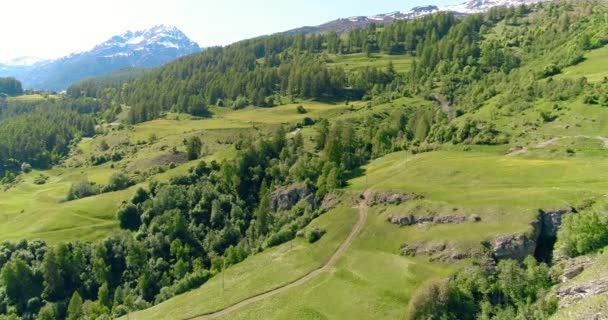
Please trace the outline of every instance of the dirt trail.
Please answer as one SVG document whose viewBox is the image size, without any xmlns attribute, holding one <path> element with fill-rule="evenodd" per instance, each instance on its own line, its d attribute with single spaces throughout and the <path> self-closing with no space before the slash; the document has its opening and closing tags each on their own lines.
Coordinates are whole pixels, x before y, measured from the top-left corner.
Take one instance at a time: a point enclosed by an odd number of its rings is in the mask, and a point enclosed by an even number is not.
<svg viewBox="0 0 608 320">
<path fill-rule="evenodd" d="M 339 247 L 326 263 L 321 267 L 311 272 L 292 282 L 267 292 L 256 295 L 218 311 L 186 319 L 190 320 L 200 320 L 215 319 L 229 314 L 253 303 L 258 302 L 300 286 L 310 281 L 324 273 L 329 272 L 348 249 L 360 233 L 367 219 L 367 192 L 359 202 L 357 207 L 358 211 L 358 218 L 350 233 L 344 242 Z"/>
</svg>

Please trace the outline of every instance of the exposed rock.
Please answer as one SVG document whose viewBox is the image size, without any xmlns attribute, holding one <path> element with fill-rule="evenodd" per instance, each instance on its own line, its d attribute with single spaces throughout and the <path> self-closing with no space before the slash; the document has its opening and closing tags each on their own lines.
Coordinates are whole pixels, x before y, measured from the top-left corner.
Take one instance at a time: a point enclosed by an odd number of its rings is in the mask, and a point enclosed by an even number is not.
<svg viewBox="0 0 608 320">
<path fill-rule="evenodd" d="M 482 220 L 480 216 L 475 214 L 474 214 L 470 216 L 469 219 L 472 222 L 480 222 Z"/>
<path fill-rule="evenodd" d="M 584 256 L 583 257 L 579 257 L 572 259 L 567 260 L 562 263 L 563 267 L 563 272 L 561 277 L 562 283 L 572 279 L 582 273 L 586 269 L 593 265 L 596 262 L 592 258 Z"/>
<path fill-rule="evenodd" d="M 321 201 L 320 209 L 324 211 L 328 211 L 336 207 L 340 201 L 338 196 L 334 194 L 327 194 L 323 199 L 322 203 Z"/>
<path fill-rule="evenodd" d="M 414 225 L 431 223 L 436 224 L 454 224 L 463 223 L 467 220 L 465 216 L 457 215 L 453 215 L 430 217 L 417 217 L 413 215 L 405 215 L 401 216 L 389 215 L 388 220 L 390 223 L 402 226 Z"/>
<path fill-rule="evenodd" d="M 480 258 L 484 256 L 483 252 L 474 250 L 464 251 L 450 244 L 444 243 L 414 243 L 410 244 L 403 244 L 401 247 L 401 254 L 405 256 L 428 256 L 430 261 L 451 262 L 472 258 Z"/>
<path fill-rule="evenodd" d="M 434 217 L 433 219 L 433 223 L 438 224 L 457 224 L 466 222 L 466 216 L 460 215 L 450 215 L 446 216 L 442 216 Z"/>
<path fill-rule="evenodd" d="M 303 183 L 299 183 L 276 189 L 270 196 L 270 206 L 272 211 L 289 210 L 299 202 L 303 200 L 307 201 L 313 209 L 317 209 L 317 200 L 314 193 L 314 190 L 310 187 Z"/>
<path fill-rule="evenodd" d="M 371 206 L 380 204 L 393 205 L 397 205 L 411 200 L 420 198 L 420 196 L 413 194 L 409 193 L 393 192 L 370 192 L 367 196 L 367 204 Z"/>
<path fill-rule="evenodd" d="M 412 220 L 412 216 L 399 216 L 389 215 L 388 220 L 390 223 L 398 225 L 403 226 L 411 225 Z"/>
<path fill-rule="evenodd" d="M 558 289 L 556 294 L 560 301 L 559 304 L 560 308 L 567 307 L 582 299 L 608 292 L 608 278 L 603 278 L 601 279 L 597 279 L 586 283 L 574 285 Z"/>
<path fill-rule="evenodd" d="M 491 247 L 493 255 L 496 260 L 511 259 L 522 261 L 526 256 L 534 254 L 536 247 L 536 241 L 524 235 L 503 235 L 497 237 L 491 241 Z"/>
<path fill-rule="evenodd" d="M 550 237 L 556 237 L 560 226 L 561 226 L 562 218 L 565 215 L 573 212 L 572 208 L 564 208 L 566 209 L 551 210 L 547 211 L 541 210 L 540 221 L 541 219 L 542 227 L 541 225 L 543 236 Z"/>
</svg>

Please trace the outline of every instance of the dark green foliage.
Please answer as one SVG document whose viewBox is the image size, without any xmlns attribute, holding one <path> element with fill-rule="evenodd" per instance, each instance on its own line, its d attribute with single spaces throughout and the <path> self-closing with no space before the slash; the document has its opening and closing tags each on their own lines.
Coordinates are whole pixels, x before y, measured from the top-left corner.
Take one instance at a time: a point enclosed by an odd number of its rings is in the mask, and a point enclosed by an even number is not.
<svg viewBox="0 0 608 320">
<path fill-rule="evenodd" d="M 201 154 L 202 148 L 202 142 L 200 138 L 196 136 L 192 136 L 185 141 L 186 148 L 186 152 L 189 160 L 195 160 L 199 158 Z"/>
<path fill-rule="evenodd" d="M 307 112 L 307 110 L 301 105 L 300 104 L 297 108 L 297 112 L 300 114 L 306 114 Z"/>
<path fill-rule="evenodd" d="M 0 140 L 0 177 L 4 177 L 8 173 L 17 173 L 21 171 L 21 164 L 26 163 L 36 168 L 47 168 L 68 153 L 71 142 L 79 138 L 92 136 L 95 132 L 94 128 L 95 122 L 90 116 L 82 115 L 68 109 L 59 102 L 48 102 L 25 106 L 9 104 L 4 109 L 0 103 L 0 136 L 4 138 Z"/>
<path fill-rule="evenodd" d="M 307 237 L 306 237 L 308 242 L 310 243 L 314 243 L 321 239 L 321 237 L 327 232 L 323 229 L 319 228 L 314 228 L 308 232 Z"/>
<path fill-rule="evenodd" d="M 11 96 L 17 96 L 23 94 L 22 83 L 14 78 L 0 78 L 0 96 L 4 95 Z"/>
<path fill-rule="evenodd" d="M 408 319 L 489 319 L 493 317 L 502 318 L 508 313 L 514 318 L 531 319 L 545 319 L 557 310 L 556 301 L 548 299 L 544 300 L 543 296 L 550 287 L 555 284 L 549 268 L 546 264 L 540 264 L 532 257 L 527 257 L 522 264 L 512 260 L 505 260 L 499 262 L 495 272 L 491 272 L 479 266 L 473 267 L 458 273 L 451 280 L 432 280 L 417 290 L 410 302 Z"/>
<path fill-rule="evenodd" d="M 138 210 L 136 206 L 132 204 L 128 204 L 122 206 L 117 212 L 117 217 L 119 224 L 122 229 L 132 230 L 133 231 L 139 229 L 141 222 L 140 216 Z"/>
</svg>

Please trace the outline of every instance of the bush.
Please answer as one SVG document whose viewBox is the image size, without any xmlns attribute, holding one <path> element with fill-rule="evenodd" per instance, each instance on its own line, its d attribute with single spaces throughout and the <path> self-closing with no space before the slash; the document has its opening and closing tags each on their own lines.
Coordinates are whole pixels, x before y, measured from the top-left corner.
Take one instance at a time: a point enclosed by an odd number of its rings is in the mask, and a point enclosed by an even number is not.
<svg viewBox="0 0 608 320">
<path fill-rule="evenodd" d="M 116 173 L 111 176 L 109 181 L 107 185 L 103 188 L 102 192 L 112 192 L 116 191 L 123 190 L 133 185 L 134 183 L 126 174 L 122 173 Z"/>
<path fill-rule="evenodd" d="M 408 310 L 408 314 L 407 318 L 411 320 L 427 320 L 448 318 L 450 295 L 449 280 L 445 279 L 440 280 L 431 280 L 425 283 L 415 291 L 409 303 Z"/>
<path fill-rule="evenodd" d="M 325 230 L 321 228 L 316 227 L 308 233 L 307 238 L 308 242 L 310 243 L 314 243 L 321 239 L 322 237 L 326 232 Z"/>
<path fill-rule="evenodd" d="M 32 171 L 32 166 L 28 163 L 23 163 L 21 166 L 21 171 L 25 173 L 28 173 Z"/>
<path fill-rule="evenodd" d="M 300 114 L 306 114 L 307 112 L 307 110 L 303 107 L 305 106 L 299 105 L 297 108 L 297 112 Z"/>
<path fill-rule="evenodd" d="M 34 184 L 38 185 L 42 185 L 46 183 L 49 177 L 43 174 L 39 174 L 34 180 Z"/>
<path fill-rule="evenodd" d="M 557 249 L 568 256 L 573 257 L 586 254 L 595 251 L 608 245 L 608 224 L 605 217 L 594 211 L 590 211 L 581 213 L 569 215 L 565 216 L 561 227 L 558 233 L 558 240 L 556 244 Z"/>
<path fill-rule="evenodd" d="M 119 208 L 117 212 L 117 218 L 119 222 L 120 228 L 133 231 L 138 230 L 141 223 L 141 219 L 138 210 L 136 206 L 132 204 L 128 204 Z"/>
<path fill-rule="evenodd" d="M 294 238 L 294 234 L 292 230 L 288 229 L 284 229 L 270 236 L 267 242 L 268 247 L 271 247 L 276 246 L 289 241 Z"/>
<path fill-rule="evenodd" d="M 176 295 L 178 295 L 199 287 L 203 284 L 210 278 L 210 274 L 208 270 L 202 270 L 200 271 L 196 271 L 187 275 L 183 278 L 170 287 L 166 287 L 161 289 L 160 293 L 156 297 L 155 302 L 158 303 L 165 301 Z"/>
<path fill-rule="evenodd" d="M 90 182 L 87 180 L 82 180 L 72 184 L 67 197 L 67 200 L 70 201 L 87 197 L 96 195 L 100 193 L 99 187 L 94 183 Z"/>
</svg>

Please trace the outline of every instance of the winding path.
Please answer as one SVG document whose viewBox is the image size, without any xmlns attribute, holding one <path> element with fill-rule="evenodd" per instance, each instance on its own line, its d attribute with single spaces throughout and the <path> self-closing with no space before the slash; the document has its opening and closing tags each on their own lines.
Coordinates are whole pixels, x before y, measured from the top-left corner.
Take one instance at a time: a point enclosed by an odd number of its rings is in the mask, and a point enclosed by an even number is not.
<svg viewBox="0 0 608 320">
<path fill-rule="evenodd" d="M 215 319 L 229 314 L 245 307 L 253 303 L 261 301 L 300 286 L 314 279 L 324 273 L 329 272 L 348 249 L 360 233 L 367 219 L 367 213 L 366 192 L 365 192 L 357 207 L 358 211 L 358 218 L 350 233 L 346 239 L 338 248 L 325 264 L 319 268 L 314 270 L 298 279 L 270 291 L 253 296 L 223 309 L 213 312 L 189 318 L 186 320 L 200 320 Z"/>
</svg>

